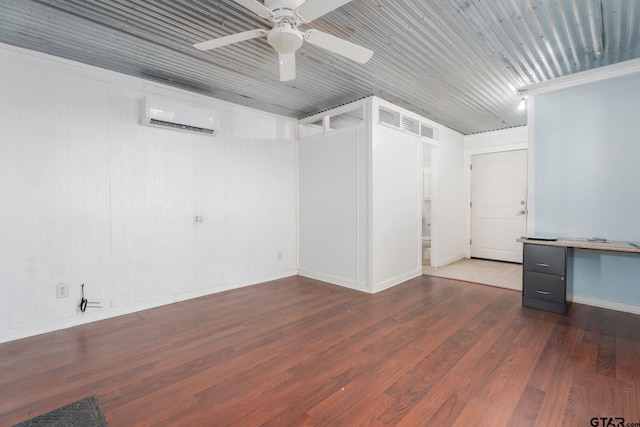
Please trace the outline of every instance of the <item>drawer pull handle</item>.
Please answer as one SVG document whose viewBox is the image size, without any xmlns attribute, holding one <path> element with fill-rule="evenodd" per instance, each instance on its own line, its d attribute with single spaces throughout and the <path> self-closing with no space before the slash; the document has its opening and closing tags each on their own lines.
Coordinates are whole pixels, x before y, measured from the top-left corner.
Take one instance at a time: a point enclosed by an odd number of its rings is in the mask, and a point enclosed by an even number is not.
<svg viewBox="0 0 640 427">
<path fill-rule="evenodd" d="M 535 291 L 540 294 L 547 295 L 551 294 L 549 293 L 551 292 L 540 290 Z"/>
<path fill-rule="evenodd" d="M 537 266 L 543 267 L 547 267 L 551 266 L 547 263 L 543 263 L 545 262 L 541 263 L 537 263 Z"/>
</svg>

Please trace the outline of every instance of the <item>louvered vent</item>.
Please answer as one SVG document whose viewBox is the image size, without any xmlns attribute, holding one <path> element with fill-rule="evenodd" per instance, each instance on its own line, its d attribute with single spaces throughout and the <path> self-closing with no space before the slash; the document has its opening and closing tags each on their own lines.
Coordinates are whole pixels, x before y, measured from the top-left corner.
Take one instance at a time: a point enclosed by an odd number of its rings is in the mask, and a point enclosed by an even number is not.
<svg viewBox="0 0 640 427">
<path fill-rule="evenodd" d="M 402 116 L 402 129 L 405 131 L 415 134 L 419 134 L 419 131 L 420 125 L 419 121 L 406 116 Z"/>
<path fill-rule="evenodd" d="M 436 133 L 435 129 L 424 124 L 421 124 L 420 133 L 421 136 L 432 139 L 436 139 Z"/>
<path fill-rule="evenodd" d="M 379 110 L 379 122 L 382 123 L 397 127 L 400 127 L 400 113 L 380 107 Z"/>
</svg>

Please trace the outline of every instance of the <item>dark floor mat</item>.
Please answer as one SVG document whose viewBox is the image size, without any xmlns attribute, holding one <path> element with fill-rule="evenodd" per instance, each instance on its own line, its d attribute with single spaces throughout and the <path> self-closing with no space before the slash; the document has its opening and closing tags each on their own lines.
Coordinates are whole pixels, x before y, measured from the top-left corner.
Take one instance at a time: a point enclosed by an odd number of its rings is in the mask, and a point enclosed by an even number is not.
<svg viewBox="0 0 640 427">
<path fill-rule="evenodd" d="M 104 427 L 108 426 L 99 402 L 96 396 L 91 396 L 62 407 L 17 424 L 13 427 L 72 427 Z"/>
</svg>

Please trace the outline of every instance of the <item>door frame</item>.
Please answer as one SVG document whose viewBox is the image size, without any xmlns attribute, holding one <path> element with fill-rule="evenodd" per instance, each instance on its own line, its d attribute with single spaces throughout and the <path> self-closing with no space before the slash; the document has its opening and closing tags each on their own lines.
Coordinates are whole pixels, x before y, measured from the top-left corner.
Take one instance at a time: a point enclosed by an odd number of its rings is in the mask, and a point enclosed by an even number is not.
<svg viewBox="0 0 640 427">
<path fill-rule="evenodd" d="M 471 210 L 470 206 L 471 200 L 471 159 L 473 155 L 496 153 L 519 150 L 527 150 L 529 154 L 529 146 L 528 142 L 514 143 L 496 146 L 486 147 L 469 150 L 464 152 L 464 172 L 465 194 L 465 225 L 464 258 L 471 258 Z M 530 175 L 528 171 L 527 176 L 527 186 L 530 185 Z M 530 155 L 528 157 L 528 170 L 531 165 Z M 527 198 L 530 199 L 531 192 L 527 191 Z M 530 206 L 530 200 L 527 200 L 527 205 Z"/>
</svg>

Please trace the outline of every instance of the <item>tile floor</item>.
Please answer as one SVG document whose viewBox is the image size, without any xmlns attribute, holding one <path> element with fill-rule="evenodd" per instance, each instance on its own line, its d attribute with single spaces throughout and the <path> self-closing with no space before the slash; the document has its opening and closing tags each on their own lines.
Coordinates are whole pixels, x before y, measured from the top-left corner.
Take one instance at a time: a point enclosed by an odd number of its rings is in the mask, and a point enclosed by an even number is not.
<svg viewBox="0 0 640 427">
<path fill-rule="evenodd" d="M 522 265 L 512 263 L 474 259 L 464 259 L 440 268 L 433 267 L 426 265 L 423 266 L 423 274 L 472 282 L 518 290 L 522 290 Z"/>
</svg>

